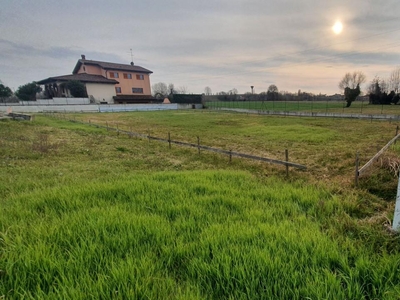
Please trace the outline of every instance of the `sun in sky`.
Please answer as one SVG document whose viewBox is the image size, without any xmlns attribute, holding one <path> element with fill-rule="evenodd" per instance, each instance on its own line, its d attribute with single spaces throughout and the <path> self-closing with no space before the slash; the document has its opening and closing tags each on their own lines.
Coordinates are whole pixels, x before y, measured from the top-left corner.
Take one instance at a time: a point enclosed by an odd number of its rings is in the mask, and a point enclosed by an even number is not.
<svg viewBox="0 0 400 300">
<path fill-rule="evenodd" d="M 341 33 L 343 29 L 343 25 L 341 21 L 336 21 L 336 23 L 334 24 L 332 28 L 333 32 L 337 35 Z"/>
</svg>

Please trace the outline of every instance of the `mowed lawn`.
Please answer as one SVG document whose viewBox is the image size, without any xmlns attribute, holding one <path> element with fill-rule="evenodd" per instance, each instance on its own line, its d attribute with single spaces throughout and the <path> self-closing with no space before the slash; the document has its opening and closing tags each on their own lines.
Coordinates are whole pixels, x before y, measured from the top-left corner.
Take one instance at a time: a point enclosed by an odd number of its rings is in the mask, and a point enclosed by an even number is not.
<svg viewBox="0 0 400 300">
<path fill-rule="evenodd" d="M 0 122 L 0 172 L 2 180 L 0 185 L 0 297 L 7 299 L 335 299 L 398 299 L 400 292 L 400 239 L 382 226 L 382 222 L 390 216 L 392 205 L 367 192 L 354 189 L 349 185 L 341 188 L 313 180 L 313 173 L 297 171 L 288 180 L 279 167 L 267 167 L 263 164 L 235 159 L 230 163 L 227 157 L 174 146 L 170 151 L 166 144 L 121 135 L 85 125 L 38 116 L 34 122 Z M 157 113 L 91 115 L 73 116 L 104 122 L 117 122 L 128 127 L 146 128 L 154 133 L 177 130 L 182 138 L 196 136 L 200 127 L 208 137 L 208 142 L 222 140 L 220 145 L 235 141 L 239 149 L 261 151 L 259 128 L 266 127 L 266 119 L 250 118 L 254 130 L 236 114 Z M 309 120 L 309 124 L 297 119 L 283 119 L 270 119 L 283 127 L 283 132 L 292 132 L 284 141 L 302 139 L 305 153 L 318 141 L 337 146 L 338 156 L 347 154 L 340 153 L 340 129 L 347 126 Z M 371 130 L 374 144 L 394 134 L 383 132 L 394 124 L 375 123 L 383 133 L 379 137 L 377 129 Z M 306 128 L 317 128 L 314 139 Z M 278 132 L 270 148 L 278 147 Z M 323 131 L 330 132 L 330 138 L 323 138 Z M 238 134 L 232 139 L 232 131 Z"/>
</svg>

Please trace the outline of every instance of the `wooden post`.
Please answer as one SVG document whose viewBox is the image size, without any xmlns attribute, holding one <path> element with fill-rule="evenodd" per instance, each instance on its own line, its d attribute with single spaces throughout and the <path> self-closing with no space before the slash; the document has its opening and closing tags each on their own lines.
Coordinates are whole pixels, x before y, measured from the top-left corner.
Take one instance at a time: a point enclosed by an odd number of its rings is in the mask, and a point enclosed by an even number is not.
<svg viewBox="0 0 400 300">
<path fill-rule="evenodd" d="M 116 127 L 117 131 L 117 135 L 119 136 L 119 131 L 118 122 Z"/>
<path fill-rule="evenodd" d="M 289 158 L 288 149 L 285 149 L 285 157 L 287 163 L 289 160 Z M 286 164 L 286 176 L 289 177 L 289 166 L 290 165 Z"/>
<path fill-rule="evenodd" d="M 355 186 L 358 187 L 359 170 L 359 154 L 357 151 L 356 155 L 355 168 Z"/>
<path fill-rule="evenodd" d="M 148 128 L 148 140 L 150 143 L 150 130 Z"/>
<path fill-rule="evenodd" d="M 108 132 L 109 130 L 108 122 L 106 120 L 106 126 Z"/>
<path fill-rule="evenodd" d="M 200 154 L 200 139 L 198 135 L 197 137 L 198 151 L 199 156 Z"/>
<path fill-rule="evenodd" d="M 231 163 L 232 159 L 232 151 L 230 148 L 229 153 L 229 160 Z"/>
<path fill-rule="evenodd" d="M 170 132 L 168 132 L 168 137 L 169 149 L 171 149 L 171 143 Z"/>
</svg>

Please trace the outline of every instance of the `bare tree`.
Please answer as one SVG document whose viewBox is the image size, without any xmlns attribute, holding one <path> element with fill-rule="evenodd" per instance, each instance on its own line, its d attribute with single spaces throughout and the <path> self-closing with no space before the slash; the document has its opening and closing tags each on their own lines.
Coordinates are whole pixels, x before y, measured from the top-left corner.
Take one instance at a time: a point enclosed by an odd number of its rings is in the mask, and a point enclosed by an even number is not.
<svg viewBox="0 0 400 300">
<path fill-rule="evenodd" d="M 358 86 L 359 86 L 366 81 L 366 77 L 365 74 L 360 71 L 356 71 L 352 73 L 346 73 L 342 79 L 339 83 L 339 85 L 338 85 L 341 90 L 343 90 L 348 87 L 349 88 L 354 89 Z"/>
<path fill-rule="evenodd" d="M 238 94 L 238 90 L 236 88 L 232 88 L 234 89 L 228 91 L 228 94 L 231 95 L 237 95 Z"/>
<path fill-rule="evenodd" d="M 176 93 L 179 94 L 188 94 L 189 92 L 188 88 L 185 86 L 180 86 L 180 87 L 176 89 Z"/>
<path fill-rule="evenodd" d="M 390 91 L 390 85 L 389 80 L 381 79 L 379 83 L 381 88 L 381 91 L 385 93 L 389 93 Z"/>
<path fill-rule="evenodd" d="M 275 84 L 271 84 L 268 88 L 267 93 L 267 99 L 270 101 L 274 101 L 279 99 L 278 88 Z"/>
<path fill-rule="evenodd" d="M 375 76 L 374 78 L 367 87 L 367 94 L 379 94 L 380 92 L 380 87 L 379 83 L 380 81 L 379 77 Z"/>
<path fill-rule="evenodd" d="M 278 93 L 278 88 L 275 84 L 271 84 L 268 88 L 268 92 L 271 93 Z"/>
<path fill-rule="evenodd" d="M 394 93 L 399 93 L 400 87 L 400 66 L 399 66 L 394 70 L 393 70 L 390 76 L 389 81 L 390 90 L 396 92 Z"/>
<path fill-rule="evenodd" d="M 177 94 L 177 92 L 175 88 L 173 83 L 170 83 L 168 86 L 168 94 Z"/>
<path fill-rule="evenodd" d="M 158 82 L 160 83 L 153 84 L 152 87 L 152 92 L 153 96 L 158 97 L 166 97 L 169 93 L 168 89 L 166 84 L 162 82 Z"/>
<path fill-rule="evenodd" d="M 207 95 L 211 95 L 212 93 L 212 91 L 210 87 L 208 86 L 206 86 L 204 90 L 204 94 Z"/>
</svg>

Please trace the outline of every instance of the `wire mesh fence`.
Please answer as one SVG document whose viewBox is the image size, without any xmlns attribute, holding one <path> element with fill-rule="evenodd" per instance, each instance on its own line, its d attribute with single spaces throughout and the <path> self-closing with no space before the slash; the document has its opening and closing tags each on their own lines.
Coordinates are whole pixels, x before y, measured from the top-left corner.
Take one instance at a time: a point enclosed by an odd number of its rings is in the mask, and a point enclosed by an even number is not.
<svg viewBox="0 0 400 300">
<path fill-rule="evenodd" d="M 265 101 L 226 100 L 226 101 L 213 100 L 205 98 L 205 107 L 211 109 L 239 109 L 254 110 L 264 112 L 270 111 L 279 112 L 298 112 L 327 114 L 331 113 L 342 114 L 385 115 L 400 115 L 400 105 L 376 105 L 370 104 L 366 99 L 357 100 L 352 103 L 350 107 L 346 107 L 346 101 L 322 100 L 306 100 L 290 101 L 283 99 L 281 100 Z"/>
</svg>

